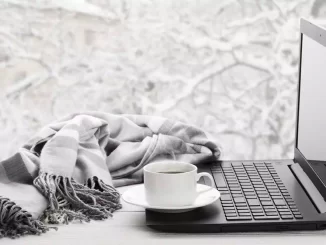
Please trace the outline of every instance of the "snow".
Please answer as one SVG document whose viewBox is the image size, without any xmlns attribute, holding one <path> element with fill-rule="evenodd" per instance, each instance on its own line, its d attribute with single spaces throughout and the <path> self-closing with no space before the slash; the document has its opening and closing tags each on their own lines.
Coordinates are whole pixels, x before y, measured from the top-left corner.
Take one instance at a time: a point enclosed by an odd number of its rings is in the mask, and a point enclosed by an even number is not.
<svg viewBox="0 0 326 245">
<path fill-rule="evenodd" d="M 299 48 L 299 17 L 306 17 L 325 24 L 326 2 L 317 0 L 224 1 L 208 0 L 203 1 L 185 0 L 176 1 L 154 0 L 150 1 L 102 0 L 1 0 L 0 8 L 0 160 L 12 154 L 44 125 L 63 115 L 82 110 L 100 110 L 115 113 L 137 113 L 163 116 L 195 124 L 204 129 L 223 147 L 223 159 L 281 159 L 293 156 Z"/>
</svg>

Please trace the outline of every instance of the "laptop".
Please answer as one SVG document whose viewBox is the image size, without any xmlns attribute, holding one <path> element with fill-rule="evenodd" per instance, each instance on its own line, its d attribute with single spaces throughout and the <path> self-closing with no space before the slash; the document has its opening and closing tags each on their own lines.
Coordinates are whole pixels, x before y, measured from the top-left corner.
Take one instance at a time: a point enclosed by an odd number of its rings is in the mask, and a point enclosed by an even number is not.
<svg viewBox="0 0 326 245">
<path fill-rule="evenodd" d="M 326 228 L 326 94 L 326 30 L 302 18 L 300 24 L 301 33 L 299 79 L 297 107 L 296 139 L 295 143 L 294 159 L 280 160 L 244 161 L 219 161 L 198 165 L 198 172 L 210 172 L 214 178 L 216 187 L 221 193 L 220 199 L 208 206 L 184 213 L 174 214 L 164 214 L 146 210 L 146 225 L 154 229 L 169 232 L 233 232 L 264 231 L 305 230 L 317 230 Z"/>
</svg>

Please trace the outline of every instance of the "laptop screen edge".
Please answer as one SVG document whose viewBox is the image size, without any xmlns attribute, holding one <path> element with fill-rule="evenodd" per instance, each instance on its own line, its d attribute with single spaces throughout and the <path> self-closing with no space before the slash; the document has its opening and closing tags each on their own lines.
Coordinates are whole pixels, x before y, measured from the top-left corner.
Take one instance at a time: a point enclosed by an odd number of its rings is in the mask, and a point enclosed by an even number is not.
<svg viewBox="0 0 326 245">
<path fill-rule="evenodd" d="M 323 28 L 301 17 L 300 22 L 300 49 L 299 68 L 297 100 L 296 124 L 295 135 L 294 163 L 295 162 L 299 163 L 302 168 L 311 180 L 326 201 L 326 186 L 322 179 L 318 175 L 317 170 L 313 168 L 311 164 L 308 160 L 300 150 L 298 146 L 299 121 L 300 99 L 301 80 L 302 64 L 302 53 L 303 39 L 303 35 L 307 36 L 325 47 L 326 47 L 326 30 Z"/>
</svg>

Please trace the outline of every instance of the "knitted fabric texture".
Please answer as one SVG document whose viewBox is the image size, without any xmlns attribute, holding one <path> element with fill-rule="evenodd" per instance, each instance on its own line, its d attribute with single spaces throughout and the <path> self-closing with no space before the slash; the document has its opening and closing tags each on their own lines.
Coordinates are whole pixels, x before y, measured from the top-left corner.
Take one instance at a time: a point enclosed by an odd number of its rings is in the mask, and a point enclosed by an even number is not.
<svg viewBox="0 0 326 245">
<path fill-rule="evenodd" d="M 116 187 L 140 183 L 143 181 L 143 167 L 148 163 L 164 159 L 171 159 L 188 162 L 194 164 L 205 161 L 216 160 L 220 154 L 219 147 L 209 139 L 201 129 L 190 125 L 160 117 L 137 115 L 117 115 L 100 112 L 85 112 L 72 114 L 50 124 L 43 128 L 14 155 L 10 158 L 0 162 L 0 237 L 10 237 L 14 238 L 27 234 L 40 234 L 49 230 L 50 224 L 57 224 L 68 223 L 75 220 L 87 221 L 105 219 L 111 216 L 113 212 L 121 208 L 120 195 Z"/>
</svg>

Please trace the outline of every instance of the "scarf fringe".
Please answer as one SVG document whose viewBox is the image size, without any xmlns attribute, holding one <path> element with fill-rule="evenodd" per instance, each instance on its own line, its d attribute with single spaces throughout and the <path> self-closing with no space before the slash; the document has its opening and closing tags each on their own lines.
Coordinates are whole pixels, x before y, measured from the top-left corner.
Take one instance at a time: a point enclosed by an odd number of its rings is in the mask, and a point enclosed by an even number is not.
<svg viewBox="0 0 326 245">
<path fill-rule="evenodd" d="M 44 233 L 50 229 L 57 229 L 53 227 L 48 227 L 40 221 L 33 219 L 31 214 L 23 209 L 15 203 L 7 198 L 0 196 L 0 238 L 7 237 L 13 238 L 17 238 L 23 235 L 30 234 L 39 235 L 42 233 Z"/>
<path fill-rule="evenodd" d="M 45 173 L 41 173 L 34 181 L 34 184 L 49 201 L 49 207 L 44 212 L 40 219 L 46 223 L 53 224 L 67 224 L 72 221 L 77 220 L 88 222 L 91 220 L 102 220 L 112 216 L 113 212 L 121 208 L 120 199 L 120 194 L 115 189 L 115 188 L 106 184 L 101 180 L 96 177 L 93 177 L 88 180 L 84 186 L 69 178 Z"/>
</svg>

